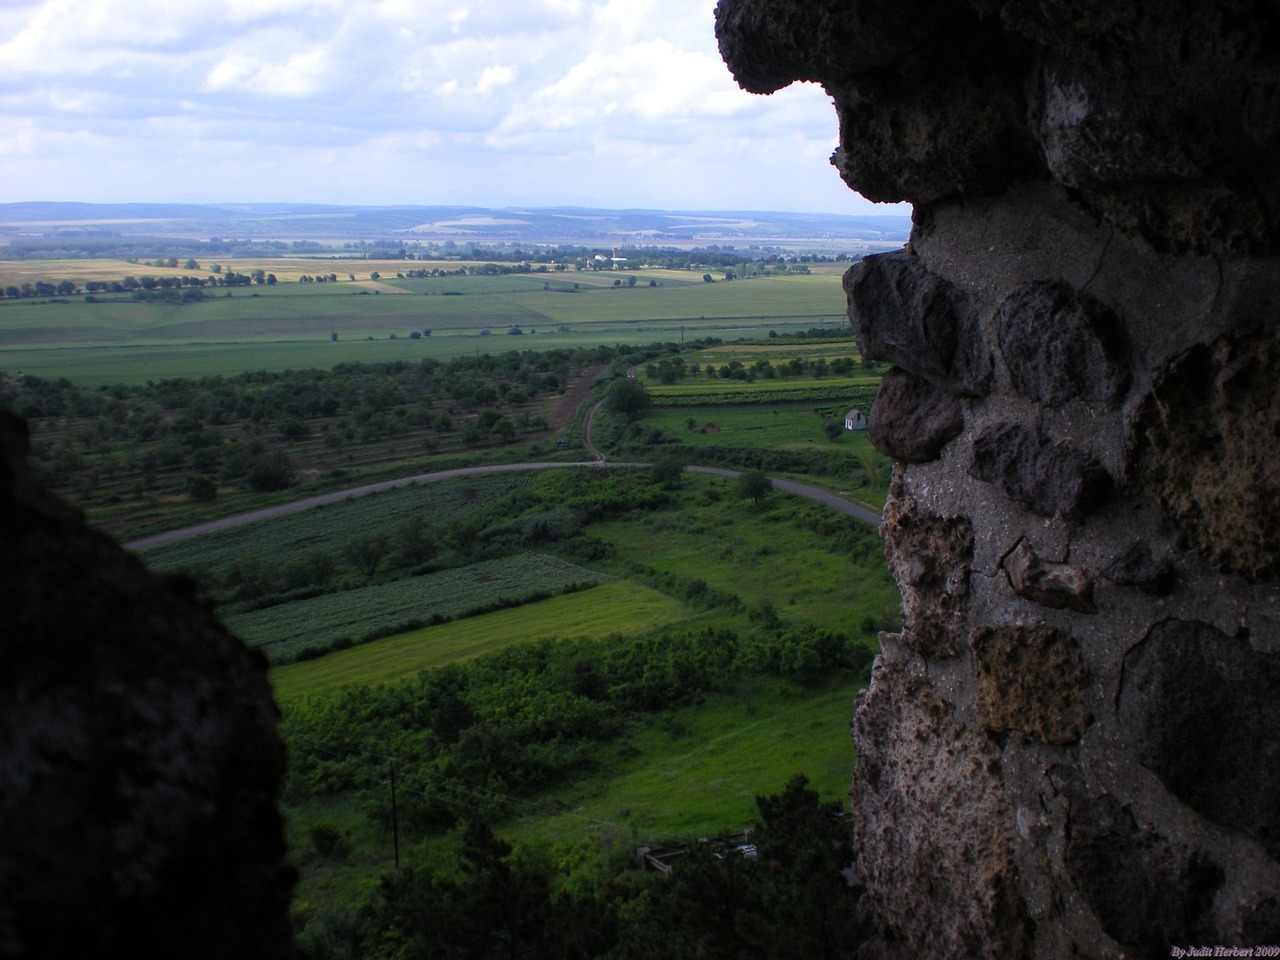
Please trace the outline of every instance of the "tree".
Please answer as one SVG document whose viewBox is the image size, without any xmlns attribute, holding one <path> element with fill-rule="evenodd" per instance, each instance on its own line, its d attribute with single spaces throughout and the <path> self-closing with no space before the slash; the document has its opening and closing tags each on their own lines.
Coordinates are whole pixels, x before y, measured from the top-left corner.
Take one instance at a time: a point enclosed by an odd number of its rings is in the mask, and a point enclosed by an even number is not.
<svg viewBox="0 0 1280 960">
<path fill-rule="evenodd" d="M 208 502 L 216 499 L 216 484 L 207 476 L 199 472 L 187 474 L 184 483 L 184 489 L 191 499 L 198 502 Z"/>
<path fill-rule="evenodd" d="M 386 535 L 379 533 L 358 537 L 348 542 L 343 549 L 343 556 L 361 573 L 367 578 L 374 576 L 382 565 L 389 552 L 389 541 Z"/>
<path fill-rule="evenodd" d="M 430 534 L 425 520 L 420 516 L 415 515 L 404 522 L 396 531 L 396 561 L 405 566 L 413 566 L 429 562 L 438 553 L 438 545 Z"/>
<path fill-rule="evenodd" d="M 277 451 L 269 455 L 261 455 L 254 458 L 246 474 L 246 478 L 251 488 L 260 492 L 272 492 L 286 489 L 295 483 L 296 475 L 291 463 L 283 453 Z"/>
<path fill-rule="evenodd" d="M 682 479 L 684 470 L 684 463 L 677 457 L 669 455 L 657 458 L 653 463 L 650 469 L 650 474 L 653 481 L 668 490 L 673 489 L 679 485 Z"/>
<path fill-rule="evenodd" d="M 736 485 L 737 496 L 742 499 L 749 499 L 757 504 L 772 491 L 772 482 L 762 470 L 754 469 L 746 471 L 739 475 Z"/>
<path fill-rule="evenodd" d="M 606 405 L 608 409 L 629 419 L 635 418 L 650 406 L 651 400 L 643 383 L 634 378 L 628 377 L 617 380 L 610 388 L 606 398 Z"/>
<path fill-rule="evenodd" d="M 829 440 L 834 441 L 839 440 L 844 431 L 843 424 L 837 420 L 825 420 L 822 426 L 823 431 Z"/>
</svg>

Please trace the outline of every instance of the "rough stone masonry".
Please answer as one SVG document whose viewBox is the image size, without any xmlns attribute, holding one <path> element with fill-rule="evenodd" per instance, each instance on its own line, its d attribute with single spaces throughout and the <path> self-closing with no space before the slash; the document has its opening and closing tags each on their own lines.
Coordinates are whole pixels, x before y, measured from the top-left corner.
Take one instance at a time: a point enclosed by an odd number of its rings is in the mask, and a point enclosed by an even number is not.
<svg viewBox="0 0 1280 960">
<path fill-rule="evenodd" d="M 1280 4 L 1256 0 L 720 0 L 715 21 L 722 54 L 743 88 L 766 94 L 797 80 L 818 81 L 834 100 L 842 131 L 833 162 L 849 186 L 875 201 L 911 201 L 915 225 L 906 250 L 863 259 L 845 275 L 850 319 L 864 354 L 891 363 L 869 421 L 875 445 L 898 460 L 882 532 L 904 603 L 902 633 L 888 635 L 853 723 L 859 762 L 851 793 L 864 908 L 880 932 L 865 957 L 1170 957 L 1173 947 L 1280 945 L 1280 147 Z"/>
</svg>

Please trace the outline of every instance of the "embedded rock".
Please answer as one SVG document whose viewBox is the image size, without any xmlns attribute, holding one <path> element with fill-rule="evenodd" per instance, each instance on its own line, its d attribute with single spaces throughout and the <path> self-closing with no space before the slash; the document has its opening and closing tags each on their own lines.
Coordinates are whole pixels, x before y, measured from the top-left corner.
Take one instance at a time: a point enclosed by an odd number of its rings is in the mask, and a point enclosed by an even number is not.
<svg viewBox="0 0 1280 960">
<path fill-rule="evenodd" d="M 858 879 L 868 888 L 863 906 L 893 929 L 911 956 L 997 958 L 1023 955 L 1029 928 L 1008 856 L 1012 820 L 999 783 L 999 750 L 985 733 L 957 722 L 950 707 L 928 683 L 881 659 L 874 668 L 871 686 L 860 698 L 854 732 L 860 743 L 859 774 L 850 793 L 858 815 L 855 825 Z M 934 910 L 923 914 L 917 907 L 931 901 Z"/>
<path fill-rule="evenodd" d="M 1280 12 L 1249 0 L 720 0 L 716 27 L 725 61 L 749 90 L 772 91 L 797 78 L 823 84 L 841 125 L 833 165 L 865 197 L 914 203 L 912 239 L 905 250 L 865 258 L 845 275 L 850 322 L 865 356 L 891 361 L 871 416 L 872 442 L 899 460 L 883 526 L 891 570 L 903 593 L 903 634 L 886 638 L 871 691 L 860 703 L 853 731 L 860 758 L 852 789 L 856 852 L 876 937 L 861 956 L 1166 957 L 1174 944 L 1271 944 L 1280 928 L 1280 762 L 1280 586 Z M 954 866 L 952 843 L 971 842 L 978 867 Z"/>
<path fill-rule="evenodd" d="M 1167 558 L 1157 559 L 1153 557 L 1150 546 L 1145 543 L 1136 543 L 1102 573 L 1104 577 L 1114 583 L 1124 586 L 1135 586 L 1144 592 L 1156 596 L 1167 596 L 1173 591 L 1176 581 L 1176 571 L 1172 562 Z"/>
<path fill-rule="evenodd" d="M 1085 700 L 1090 678 L 1077 642 L 1072 637 L 1052 627 L 999 625 L 978 628 L 970 639 L 977 665 L 976 711 L 985 729 L 994 732 L 1017 731 L 1031 740 L 1054 744 L 1072 744 L 1080 739 L 1091 716 Z"/>
<path fill-rule="evenodd" d="M 997 339 L 1015 391 L 1042 404 L 1054 407 L 1075 399 L 1113 404 L 1120 400 L 1129 384 L 1121 322 L 1106 306 L 1060 282 L 1029 284 L 1017 290 L 1002 302 L 997 313 Z"/>
<path fill-rule="evenodd" d="M 1171 945 L 1213 942 L 1217 935 L 1209 918 L 1212 902 L 1225 877 L 1224 871 L 1209 854 L 1192 851 L 1153 832 L 1139 828 L 1131 813 L 1110 795 L 1080 799 L 1072 805 L 1066 862 L 1085 899 L 1094 908 L 1104 929 L 1116 941 L 1145 957 L 1169 956 Z"/>
<path fill-rule="evenodd" d="M 889 362 L 951 394 L 978 396 L 986 391 L 991 372 L 991 361 L 966 300 L 950 283 L 928 272 L 916 258 L 902 253 L 866 257 L 847 272 L 844 283 L 852 322 L 862 355 L 870 359 Z"/>
<path fill-rule="evenodd" d="M 957 655 L 964 645 L 959 637 L 969 593 L 969 583 L 973 550 L 972 526 L 967 518 L 944 518 L 921 511 L 917 502 L 909 498 L 895 498 L 888 503 L 881 531 L 886 543 L 891 571 L 903 594 L 903 642 L 926 657 L 941 658 Z"/>
<path fill-rule="evenodd" d="M 1093 583 L 1084 570 L 1064 563 L 1047 562 L 1038 557 L 1025 538 L 1004 559 L 1001 565 L 1014 592 L 1018 595 L 1048 607 L 1073 610 L 1084 613 L 1094 613 L 1097 609 L 1092 597 Z"/>
<path fill-rule="evenodd" d="M 897 368 L 892 368 L 883 377 L 870 413 L 868 430 L 869 438 L 876 449 L 896 459 L 911 463 L 922 463 L 937 459 L 945 445 L 963 431 L 963 413 L 958 400 L 927 381 Z"/>
<path fill-rule="evenodd" d="M 1160 371 L 1148 397 L 1133 420 L 1133 470 L 1135 494 L 1158 498 L 1194 546 L 1215 566 L 1253 579 L 1274 578 L 1280 571 L 1280 344 L 1258 332 L 1238 338 L 1220 337 L 1212 343 L 1191 346 Z M 1280 315 L 1280 302 L 1269 303 L 1273 316 Z"/>
<path fill-rule="evenodd" d="M 5 666 L 0 675 L 0 951 L 4 956 L 291 957 L 287 908 L 292 885 L 276 802 L 285 760 L 264 660 L 231 637 L 186 582 L 156 576 L 108 537 L 86 526 L 76 511 L 46 494 L 26 469 L 26 423 L 0 408 L 0 601 L 5 611 L 0 647 Z"/>
<path fill-rule="evenodd" d="M 1280 686 L 1280 657 L 1252 650 L 1247 637 L 1230 637 L 1209 625 L 1200 622 L 1168 621 L 1153 626 L 1125 658 L 1119 713 L 1122 722 L 1133 734 L 1137 759 L 1158 775 L 1173 795 L 1208 819 L 1256 838 L 1271 856 L 1280 860 L 1280 782 L 1280 702 L 1274 694 Z"/>
<path fill-rule="evenodd" d="M 1032 512 L 1045 517 L 1080 518 L 1096 506 L 1111 492 L 1111 478 L 1103 466 L 1092 457 L 1064 443 L 1056 442 L 1033 429 L 1016 423 L 999 423 L 985 429 L 973 442 L 971 472 L 974 477 L 995 485 L 1003 494 Z"/>
</svg>

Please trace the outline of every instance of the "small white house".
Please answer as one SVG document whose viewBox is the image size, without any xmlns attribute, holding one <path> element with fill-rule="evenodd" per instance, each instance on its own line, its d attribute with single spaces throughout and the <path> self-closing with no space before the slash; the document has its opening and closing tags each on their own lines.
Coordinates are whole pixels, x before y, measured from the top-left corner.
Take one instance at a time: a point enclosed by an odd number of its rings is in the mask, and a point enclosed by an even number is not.
<svg viewBox="0 0 1280 960">
<path fill-rule="evenodd" d="M 846 413 L 844 421 L 844 426 L 846 430 L 852 431 L 863 430 L 867 429 L 867 421 L 865 416 L 859 409 L 852 409 Z"/>
</svg>

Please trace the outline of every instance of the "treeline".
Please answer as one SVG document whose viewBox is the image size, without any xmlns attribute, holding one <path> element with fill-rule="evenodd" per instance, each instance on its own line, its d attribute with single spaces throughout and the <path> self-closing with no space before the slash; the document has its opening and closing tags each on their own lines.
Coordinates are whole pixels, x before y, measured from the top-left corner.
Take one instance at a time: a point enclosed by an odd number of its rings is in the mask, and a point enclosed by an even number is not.
<svg viewBox="0 0 1280 960">
<path fill-rule="evenodd" d="M 81 286 L 70 280 L 55 282 L 43 280 L 5 285 L 3 295 L 9 299 L 76 295 L 85 292 L 90 303 L 98 293 L 132 293 L 135 299 L 172 299 L 195 300 L 201 299 L 205 288 L 246 287 L 255 284 L 274 285 L 277 281 L 276 275 L 257 269 L 244 275 L 215 265 L 216 272 L 206 276 L 184 275 L 179 277 L 142 275 L 138 277 L 130 275 L 117 280 L 89 280 Z"/>
<path fill-rule="evenodd" d="M 296 945 L 308 960 L 358 956 L 376 960 L 443 960 L 447 957 L 499 960 L 770 960 L 783 956 L 802 956 L 809 960 L 838 960 L 851 955 L 870 932 L 858 922 L 859 890 L 845 879 L 850 863 L 849 826 L 839 803 L 822 803 L 804 775 L 798 773 L 776 794 L 754 797 L 758 812 L 749 852 L 726 844 L 692 844 L 682 853 L 670 875 L 642 871 L 620 860 L 581 882 L 570 882 L 551 850 L 514 850 L 477 816 L 458 829 L 457 853 L 444 859 L 416 858 L 386 877 L 351 909 L 311 916 Z M 334 859 L 343 855 L 341 835 L 322 829 L 313 838 Z"/>
<path fill-rule="evenodd" d="M 690 844 L 669 876 L 642 871 L 621 860 L 601 869 L 586 882 L 568 883 L 563 869 L 546 850 L 515 850 L 496 836 L 482 818 L 474 817 L 458 830 L 457 853 L 447 858 L 418 858 L 390 875 L 350 909 L 311 917 L 297 944 L 307 960 L 333 960 L 357 956 L 377 960 L 428 960 L 434 958 L 553 960 L 766 960 L 787 956 L 824 960 L 849 957 L 868 934 L 858 921 L 858 889 L 849 883 L 849 826 L 838 802 L 823 802 L 800 773 L 775 794 L 755 797 L 759 817 L 746 848 L 714 843 Z M 333 859 L 343 855 L 341 834 L 332 828 L 313 831 L 313 841 Z"/>
<path fill-rule="evenodd" d="M 822 357 L 812 359 L 793 357 L 776 365 L 764 357 L 749 366 L 736 359 L 718 366 L 710 364 L 687 363 L 678 355 L 660 359 L 645 366 L 647 378 L 665 385 L 673 384 L 686 378 L 704 376 L 708 378 L 754 382 L 758 379 L 771 380 L 776 378 L 805 377 L 820 379 L 828 375 L 849 376 L 860 369 L 871 372 L 876 369 L 875 362 L 864 359 L 859 361 L 847 356 L 828 360 Z M 846 336 L 847 331 L 839 331 Z"/>
</svg>

